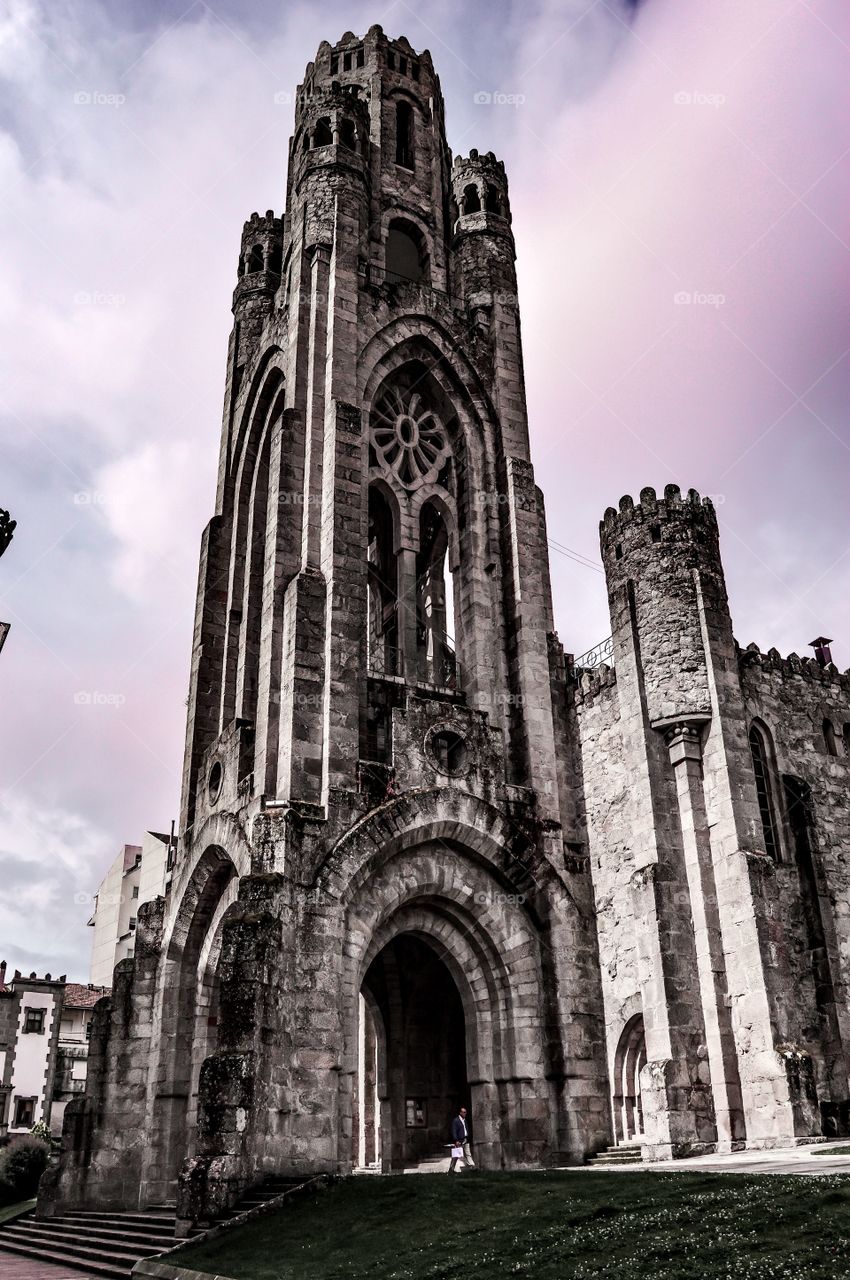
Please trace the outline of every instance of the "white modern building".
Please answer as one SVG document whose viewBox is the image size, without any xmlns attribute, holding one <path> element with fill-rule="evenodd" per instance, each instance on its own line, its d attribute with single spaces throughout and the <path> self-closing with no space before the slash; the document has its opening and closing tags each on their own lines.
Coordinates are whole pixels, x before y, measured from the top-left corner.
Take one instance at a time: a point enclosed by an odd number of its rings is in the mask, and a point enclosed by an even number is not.
<svg viewBox="0 0 850 1280">
<path fill-rule="evenodd" d="M 93 913 L 88 923 L 94 930 L 90 976 L 93 986 L 111 986 L 114 966 L 120 961 L 132 956 L 134 951 L 136 922 L 139 905 L 165 892 L 173 859 L 173 837 L 156 832 L 146 832 L 141 845 L 124 845 L 109 868 L 95 896 Z"/>
</svg>

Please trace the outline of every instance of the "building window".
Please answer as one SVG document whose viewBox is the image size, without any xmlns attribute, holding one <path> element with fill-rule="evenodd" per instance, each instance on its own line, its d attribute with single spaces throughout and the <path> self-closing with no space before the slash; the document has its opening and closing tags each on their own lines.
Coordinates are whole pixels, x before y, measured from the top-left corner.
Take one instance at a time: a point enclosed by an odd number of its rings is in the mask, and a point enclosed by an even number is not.
<svg viewBox="0 0 850 1280">
<path fill-rule="evenodd" d="M 137 920 L 136 916 L 131 916 L 129 920 L 129 928 L 131 931 L 135 930 Z"/>
<path fill-rule="evenodd" d="M 835 730 L 832 721 L 828 718 L 824 718 L 823 723 L 823 733 L 828 755 L 835 756 L 839 755 Z"/>
<path fill-rule="evenodd" d="M 480 212 L 481 207 L 479 191 L 475 184 L 469 184 L 464 188 L 463 197 L 463 213 L 468 214 Z"/>
<path fill-rule="evenodd" d="M 131 895 L 133 899 L 137 899 L 139 896 L 139 885 L 134 885 L 132 891 L 132 895 Z"/>
<path fill-rule="evenodd" d="M 90 1018 L 85 1025 L 85 1036 L 86 1040 L 90 1040 L 91 1036 L 92 1028 L 92 1023 Z"/>
<path fill-rule="evenodd" d="M 18 1128 L 32 1128 L 35 1122 L 35 1112 L 36 1098 L 15 1098 L 13 1127 Z"/>
<path fill-rule="evenodd" d="M 775 818 L 770 765 L 770 753 L 766 735 L 760 727 L 753 723 L 749 733 L 749 739 L 754 771 L 758 803 L 762 826 L 765 851 L 774 861 L 778 860 L 777 826 Z"/>
<path fill-rule="evenodd" d="M 413 147 L 413 111 L 411 105 L 404 101 L 398 101 L 396 108 L 396 164 L 411 170 L 414 170 Z"/>
<path fill-rule="evenodd" d="M 320 147 L 332 145 L 333 141 L 333 135 L 329 118 L 321 118 L 317 123 L 314 130 L 313 143 L 314 147 Z"/>
<path fill-rule="evenodd" d="M 24 1025 L 23 1029 L 24 1033 L 28 1033 L 43 1034 L 44 1030 L 45 1010 L 41 1009 L 25 1008 L 24 1013 Z"/>
<path fill-rule="evenodd" d="M 385 250 L 386 278 L 393 283 L 408 281 L 420 282 L 427 276 L 426 257 L 419 232 L 415 225 L 402 219 L 395 219 L 389 224 Z"/>
</svg>

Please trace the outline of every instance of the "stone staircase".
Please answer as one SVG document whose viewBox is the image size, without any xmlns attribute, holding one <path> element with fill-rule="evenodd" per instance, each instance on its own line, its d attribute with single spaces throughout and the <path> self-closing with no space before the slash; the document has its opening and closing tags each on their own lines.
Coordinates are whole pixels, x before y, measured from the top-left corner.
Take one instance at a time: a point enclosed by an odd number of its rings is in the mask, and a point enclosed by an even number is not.
<svg viewBox="0 0 850 1280">
<path fill-rule="evenodd" d="M 127 1280 L 136 1262 L 171 1248 L 176 1244 L 174 1207 L 165 1205 L 138 1212 L 105 1212 L 69 1211 L 60 1216 L 38 1220 L 33 1210 L 0 1226 L 0 1250 L 86 1273 L 93 1277 L 108 1277 L 114 1280 Z"/>
<path fill-rule="evenodd" d="M 113 1280 L 128 1280 L 133 1267 L 140 1259 L 155 1256 L 182 1242 L 175 1237 L 175 1208 L 172 1203 L 137 1212 L 73 1211 L 48 1219 L 37 1219 L 31 1211 L 0 1226 L 0 1251 L 52 1263 L 96 1278 L 103 1277 Z M 239 1202 L 217 1220 L 216 1226 L 262 1205 L 303 1183 L 303 1178 L 274 1177 L 248 1190 Z"/>
<path fill-rule="evenodd" d="M 642 1149 L 639 1143 L 616 1146 L 610 1146 L 602 1151 L 589 1157 L 586 1164 L 593 1167 L 620 1167 L 626 1165 L 638 1165 L 642 1163 Z"/>
</svg>

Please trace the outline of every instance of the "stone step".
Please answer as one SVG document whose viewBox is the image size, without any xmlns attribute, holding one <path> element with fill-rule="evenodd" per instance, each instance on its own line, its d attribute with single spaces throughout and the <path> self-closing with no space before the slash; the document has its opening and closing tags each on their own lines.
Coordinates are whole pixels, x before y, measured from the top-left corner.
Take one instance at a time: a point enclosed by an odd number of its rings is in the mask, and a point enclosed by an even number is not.
<svg viewBox="0 0 850 1280">
<path fill-rule="evenodd" d="M 586 1163 L 595 1165 L 604 1164 L 629 1164 L 642 1162 L 642 1148 L 638 1144 L 618 1147 L 610 1147 L 589 1157 Z"/>
<path fill-rule="evenodd" d="M 73 1210 L 54 1218 L 39 1219 L 31 1212 L 0 1227 L 0 1250 L 82 1271 L 96 1277 L 116 1277 L 127 1280 L 135 1264 L 141 1259 L 158 1255 L 176 1244 L 174 1212 L 158 1206 L 152 1210 L 132 1212 L 87 1211 Z"/>
<path fill-rule="evenodd" d="M 78 1236 L 82 1230 L 89 1239 L 103 1239 L 107 1244 L 111 1241 L 138 1244 L 143 1247 L 153 1247 L 160 1251 L 174 1246 L 177 1242 L 173 1232 L 167 1233 L 160 1231 L 144 1231 L 133 1228 L 128 1228 L 123 1224 L 112 1224 L 107 1222 L 83 1223 L 78 1219 L 69 1219 L 59 1217 L 42 1220 L 27 1217 L 19 1224 L 26 1230 L 47 1230 L 52 1234 L 67 1236 Z"/>
<path fill-rule="evenodd" d="M 163 1251 L 159 1245 L 134 1245 L 121 1242 L 104 1241 L 91 1237 L 88 1232 L 80 1232 L 76 1237 L 30 1228 L 8 1227 L 2 1234 L 2 1245 L 7 1248 L 13 1245 L 27 1245 L 35 1249 L 59 1249 L 70 1256 L 123 1265 L 129 1270 L 140 1257 L 150 1257 Z"/>
<path fill-rule="evenodd" d="M 0 1233 L 0 1251 L 48 1263 L 52 1263 L 64 1270 L 82 1271 L 89 1276 L 102 1277 L 106 1280 L 128 1280 L 131 1274 L 132 1264 L 127 1265 L 91 1260 L 85 1261 L 80 1258 L 62 1251 L 58 1247 L 49 1249 L 24 1243 L 6 1242 L 4 1233 Z"/>
<path fill-rule="evenodd" d="M 64 1216 L 77 1217 L 86 1219 L 111 1218 L 141 1222 L 162 1222 L 174 1224 L 175 1220 L 175 1211 L 161 1207 L 138 1210 L 105 1210 L 101 1211 L 87 1210 L 66 1210 Z"/>
</svg>

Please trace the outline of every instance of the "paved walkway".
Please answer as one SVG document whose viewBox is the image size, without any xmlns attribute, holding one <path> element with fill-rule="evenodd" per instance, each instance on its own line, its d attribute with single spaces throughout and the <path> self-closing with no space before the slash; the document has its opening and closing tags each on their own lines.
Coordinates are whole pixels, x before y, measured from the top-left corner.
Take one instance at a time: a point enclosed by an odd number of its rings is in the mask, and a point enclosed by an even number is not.
<svg viewBox="0 0 850 1280">
<path fill-rule="evenodd" d="M 83 1272 L 9 1253 L 0 1251 L 0 1280 L 94 1280 L 94 1278 Z"/>
<path fill-rule="evenodd" d="M 762 1151 L 756 1150 L 717 1155 L 706 1155 L 654 1163 L 597 1164 L 584 1166 L 563 1166 L 565 1171 L 586 1173 L 590 1175 L 600 1172 L 613 1172 L 626 1174 L 649 1171 L 662 1173 L 697 1172 L 796 1174 L 850 1174 L 850 1155 L 813 1154 L 815 1151 L 827 1153 L 838 1148 L 850 1148 L 850 1138 L 834 1142 Z M 432 1158 L 405 1168 L 404 1173 L 444 1173 L 448 1171 L 449 1160 L 448 1156 Z M 5 1279 L 0 1272 L 0 1280 Z"/>
<path fill-rule="evenodd" d="M 597 1164 L 583 1167 L 585 1171 L 591 1174 L 599 1171 L 625 1173 L 652 1171 L 666 1173 L 689 1172 L 721 1172 L 725 1173 L 818 1175 L 842 1173 L 850 1175 L 850 1155 L 813 1154 L 817 1152 L 828 1152 L 838 1148 L 850 1148 L 850 1140 L 845 1139 L 834 1142 L 768 1150 L 756 1150 L 724 1154 L 704 1155 L 656 1163 Z"/>
</svg>

